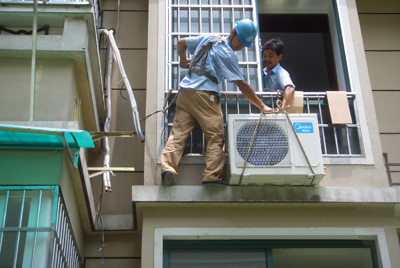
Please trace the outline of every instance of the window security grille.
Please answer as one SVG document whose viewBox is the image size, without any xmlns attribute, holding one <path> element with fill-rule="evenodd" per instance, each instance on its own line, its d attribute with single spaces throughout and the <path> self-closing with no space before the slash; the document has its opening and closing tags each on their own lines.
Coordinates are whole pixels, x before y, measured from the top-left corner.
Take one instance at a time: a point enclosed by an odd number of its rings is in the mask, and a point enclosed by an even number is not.
<svg viewBox="0 0 400 268">
<path fill-rule="evenodd" d="M 256 1 L 248 0 L 174 0 L 168 1 L 167 12 L 168 33 L 167 44 L 167 67 L 165 93 L 171 88 L 175 90 L 168 101 L 172 100 L 177 91 L 180 81 L 186 73 L 186 69 L 180 69 L 176 48 L 178 39 L 208 33 L 227 35 L 234 26 L 234 22 L 247 17 L 257 22 Z M 316 113 L 318 117 L 318 124 L 321 137 L 321 147 L 323 157 L 337 158 L 344 157 L 363 157 L 364 153 L 361 147 L 361 128 L 356 111 L 355 94 L 351 92 L 347 92 L 348 99 L 352 117 L 352 124 L 342 125 L 332 125 L 325 92 L 304 92 L 304 113 Z M 257 44 L 237 52 L 240 67 L 245 79 L 254 89 L 258 96 L 262 98 L 267 105 L 274 108 L 276 101 L 276 93 L 262 91 L 260 56 L 260 46 Z M 226 120 L 228 114 L 243 114 L 260 113 L 259 109 L 251 105 L 242 95 L 234 84 L 224 81 L 220 86 L 222 111 Z M 205 154 L 206 142 L 200 129 L 194 129 L 190 135 L 184 152 L 184 156 L 196 156 Z M 165 142 L 172 127 L 173 119 L 175 112 L 173 104 L 165 117 L 166 137 Z"/>
<path fill-rule="evenodd" d="M 310 93 L 304 92 L 304 104 L 303 113 L 316 113 L 318 118 L 318 124 L 321 140 L 322 157 L 361 157 L 363 154 L 360 147 L 361 132 L 359 123 L 355 111 L 354 101 L 355 95 L 351 93 L 347 93 L 353 123 L 344 125 L 332 125 L 325 92 L 317 93 L 314 92 Z M 222 111 L 226 120 L 226 114 L 243 114 L 260 113 L 259 109 L 250 104 L 240 93 L 232 92 L 224 92 L 221 97 Z M 205 153 L 206 142 L 204 136 L 199 129 L 195 129 L 189 137 L 185 151 L 185 156 L 192 156 L 201 155 Z M 271 107 L 275 108 L 276 98 L 276 93 L 265 92 L 256 94 L 263 99 L 265 103 Z M 171 131 L 174 114 L 174 106 L 172 106 L 168 115 L 166 125 Z M 171 94 L 170 99 L 174 98 Z"/>
<path fill-rule="evenodd" d="M 10 187 L 6 186 L 0 188 L 0 262 L 2 267 L 36 267 L 83 267 L 83 263 L 79 254 L 77 246 L 62 197 L 59 193 L 59 186 L 27 187 Z"/>
</svg>

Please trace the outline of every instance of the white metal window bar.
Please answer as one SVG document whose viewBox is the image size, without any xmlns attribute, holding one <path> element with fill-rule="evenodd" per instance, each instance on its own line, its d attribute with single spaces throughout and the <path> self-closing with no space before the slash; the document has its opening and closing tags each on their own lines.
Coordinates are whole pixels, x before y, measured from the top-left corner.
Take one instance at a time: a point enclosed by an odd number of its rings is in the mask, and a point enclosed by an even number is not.
<svg viewBox="0 0 400 268">
<path fill-rule="evenodd" d="M 63 200 L 59 192 L 58 186 L 40 186 L 24 187 L 4 186 L 0 188 L 0 259 L 3 266 L 11 267 L 83 267 L 83 263 L 78 251 L 77 245 Z"/>
<path fill-rule="evenodd" d="M 318 116 L 318 121 L 320 132 L 322 153 L 324 157 L 362 157 L 363 153 L 360 147 L 361 133 L 360 125 L 355 114 L 355 108 L 353 104 L 355 97 L 355 93 L 347 93 L 348 100 L 353 122 L 352 124 L 338 125 L 332 125 L 326 97 L 326 93 L 322 92 L 317 93 L 313 92 L 304 92 L 304 113 L 316 113 Z M 260 113 L 259 109 L 252 105 L 238 92 L 222 92 L 221 99 L 222 110 L 225 121 L 228 114 L 243 114 Z M 195 129 L 191 134 L 189 138 L 184 152 L 186 156 L 204 155 L 206 146 L 205 138 L 199 129 Z M 276 98 L 276 93 L 270 92 L 256 93 L 265 103 L 271 107 L 275 108 Z M 167 118 L 167 123 L 168 133 L 172 129 L 174 113 L 174 106 L 172 106 Z M 170 96 L 171 100 L 174 97 Z"/>
<path fill-rule="evenodd" d="M 168 66 L 166 76 L 166 92 L 171 88 L 175 89 L 170 96 L 170 101 L 177 92 L 180 81 L 186 73 L 185 69 L 180 69 L 176 48 L 178 39 L 208 33 L 228 35 L 234 25 L 235 21 L 245 18 L 257 20 L 256 7 L 256 2 L 249 0 L 173 0 L 168 2 L 167 15 L 168 30 L 167 51 Z M 360 144 L 361 138 L 361 129 L 356 110 L 355 93 L 347 92 L 353 123 L 344 125 L 332 125 L 325 92 L 304 92 L 304 113 L 317 113 L 321 138 L 321 145 L 323 156 L 332 158 L 349 157 L 363 157 L 365 153 Z M 250 48 L 245 48 L 237 53 L 241 69 L 246 81 L 250 83 L 257 93 L 267 104 L 274 108 L 276 101 L 276 93 L 270 92 L 262 92 L 262 85 L 260 60 L 260 47 L 258 43 Z M 225 118 L 228 113 L 239 114 L 259 113 L 260 111 L 246 100 L 235 85 L 225 81 L 220 85 L 222 110 Z M 184 152 L 184 156 L 195 156 L 205 154 L 206 141 L 200 129 L 194 129 L 190 135 Z M 165 118 L 164 124 L 167 130 L 165 134 L 165 142 L 172 127 L 176 107 L 172 105 Z"/>
</svg>

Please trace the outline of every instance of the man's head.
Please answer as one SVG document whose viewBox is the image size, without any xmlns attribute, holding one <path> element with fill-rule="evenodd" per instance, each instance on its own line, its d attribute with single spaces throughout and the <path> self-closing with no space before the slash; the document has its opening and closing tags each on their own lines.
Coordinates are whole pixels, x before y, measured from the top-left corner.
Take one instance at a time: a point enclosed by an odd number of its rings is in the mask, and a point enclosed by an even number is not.
<svg viewBox="0 0 400 268">
<path fill-rule="evenodd" d="M 245 46 L 250 48 L 257 34 L 257 29 L 253 21 L 249 19 L 244 19 L 237 22 L 236 23 L 234 28 L 231 32 L 229 36 L 230 43 L 233 50 L 236 51 L 243 49 Z"/>
<path fill-rule="evenodd" d="M 264 45 L 262 49 L 262 63 L 265 68 L 266 66 L 268 71 L 269 71 L 275 67 L 281 60 L 283 56 L 283 53 L 284 43 L 278 38 L 274 39 L 272 39 L 266 42 Z"/>
</svg>

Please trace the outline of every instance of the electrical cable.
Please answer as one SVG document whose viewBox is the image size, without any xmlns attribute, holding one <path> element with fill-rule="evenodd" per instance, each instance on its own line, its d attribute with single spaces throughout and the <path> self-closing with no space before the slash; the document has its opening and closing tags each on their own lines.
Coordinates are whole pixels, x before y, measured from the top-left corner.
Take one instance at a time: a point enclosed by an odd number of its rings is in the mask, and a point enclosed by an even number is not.
<svg viewBox="0 0 400 268">
<path fill-rule="evenodd" d="M 100 252 L 101 250 L 102 258 L 102 264 L 104 268 L 104 260 L 105 256 L 104 251 L 105 242 L 104 237 L 104 229 L 102 220 L 101 216 L 103 200 L 103 190 L 104 184 L 102 180 L 100 195 L 98 201 L 97 200 L 95 211 L 96 209 L 96 217 L 95 221 L 97 229 L 100 230 L 100 237 L 101 247 L 96 251 Z"/>
<path fill-rule="evenodd" d="M 239 181 L 238 185 L 242 185 L 242 182 L 244 174 L 253 144 L 262 118 L 264 114 L 270 114 L 285 113 L 288 121 L 291 126 L 292 130 L 294 133 L 300 146 L 312 173 L 313 178 L 312 180 L 314 181 L 316 175 L 309 159 L 297 133 L 294 128 L 293 124 L 288 114 L 285 110 L 291 106 L 282 107 L 282 101 L 278 98 L 276 102 L 277 109 L 276 107 L 273 112 L 269 113 L 265 113 L 261 112 L 260 116 L 256 125 L 251 142 L 250 143 L 246 157 L 242 171 Z M 277 93 L 278 97 L 282 92 L 283 91 L 279 90 L 278 89 Z"/>
</svg>

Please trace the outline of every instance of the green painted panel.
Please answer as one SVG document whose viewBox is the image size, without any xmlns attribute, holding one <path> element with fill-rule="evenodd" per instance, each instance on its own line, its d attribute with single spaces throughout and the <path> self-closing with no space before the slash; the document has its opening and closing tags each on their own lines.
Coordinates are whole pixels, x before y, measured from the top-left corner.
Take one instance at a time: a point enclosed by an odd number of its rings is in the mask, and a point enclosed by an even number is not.
<svg viewBox="0 0 400 268">
<path fill-rule="evenodd" d="M 0 149 L 0 185 L 60 185 L 61 179 L 61 172 L 63 156 L 63 150 L 14 150 Z"/>
<path fill-rule="evenodd" d="M 90 134 L 86 131 L 82 130 L 75 130 L 42 128 L 38 128 L 15 126 L 0 125 L 0 148 L 24 148 L 31 149 L 29 148 L 50 149 L 64 149 L 63 141 L 61 136 L 64 136 L 69 147 L 74 149 L 79 147 L 88 148 L 95 148 Z"/>
</svg>

